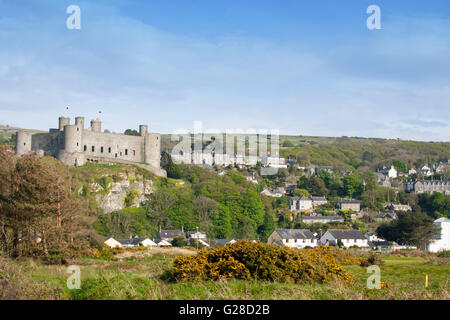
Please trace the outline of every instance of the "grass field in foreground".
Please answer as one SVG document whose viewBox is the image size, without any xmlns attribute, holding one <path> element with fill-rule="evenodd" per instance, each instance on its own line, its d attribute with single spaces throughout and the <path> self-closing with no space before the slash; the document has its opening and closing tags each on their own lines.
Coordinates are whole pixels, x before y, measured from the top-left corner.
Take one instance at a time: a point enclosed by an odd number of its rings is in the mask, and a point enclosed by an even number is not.
<svg viewBox="0 0 450 320">
<path fill-rule="evenodd" d="M 370 290 L 366 288 L 367 275 L 366 268 L 355 265 L 344 266 L 354 276 L 352 283 L 348 287 L 339 282 L 298 284 L 290 283 L 278 283 L 254 280 L 247 281 L 237 280 L 174 283 L 164 280 L 164 274 L 171 268 L 171 259 L 183 252 L 175 249 L 166 249 L 162 250 L 150 250 L 122 256 L 118 260 L 108 261 L 89 258 L 84 258 L 79 261 L 81 272 L 81 290 L 69 290 L 66 285 L 67 277 L 66 266 L 44 265 L 30 260 L 14 261 L 7 259 L 9 266 L 20 273 L 18 287 L 20 297 L 20 290 L 31 290 L 27 297 L 46 299 L 449 299 L 450 262 L 448 258 L 430 260 L 422 257 L 382 256 L 385 264 L 381 266 L 381 280 L 387 282 L 387 288 Z M 428 288 L 425 288 L 425 274 L 429 277 Z"/>
</svg>

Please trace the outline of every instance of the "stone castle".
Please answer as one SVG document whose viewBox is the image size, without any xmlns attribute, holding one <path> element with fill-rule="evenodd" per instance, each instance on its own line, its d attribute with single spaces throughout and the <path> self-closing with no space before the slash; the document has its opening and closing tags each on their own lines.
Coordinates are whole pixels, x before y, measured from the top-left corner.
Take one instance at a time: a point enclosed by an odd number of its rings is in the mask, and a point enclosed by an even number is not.
<svg viewBox="0 0 450 320">
<path fill-rule="evenodd" d="M 107 164 L 114 163 L 134 164 L 146 169 L 156 174 L 156 175 L 166 177 L 166 172 L 160 166 L 160 157 L 161 141 L 160 134 L 148 132 L 148 125 L 139 125 L 139 136 L 102 132 L 101 121 L 98 119 L 90 121 L 90 128 L 85 128 L 85 121 L 84 117 L 75 117 L 75 124 L 70 124 L 70 118 L 60 116 L 58 129 L 50 129 L 48 133 L 33 133 L 23 130 L 18 131 L 16 137 L 16 155 L 23 155 L 32 152 L 39 156 L 53 156 L 68 165 L 75 166 L 79 166 L 83 165 L 87 162 L 91 162 Z"/>
</svg>

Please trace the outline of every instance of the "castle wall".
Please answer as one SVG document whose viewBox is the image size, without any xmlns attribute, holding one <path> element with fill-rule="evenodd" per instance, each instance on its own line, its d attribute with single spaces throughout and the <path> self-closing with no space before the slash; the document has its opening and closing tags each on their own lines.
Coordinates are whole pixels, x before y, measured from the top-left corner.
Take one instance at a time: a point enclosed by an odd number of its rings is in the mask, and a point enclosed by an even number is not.
<svg viewBox="0 0 450 320">
<path fill-rule="evenodd" d="M 144 137 L 109 133 L 105 133 L 88 131 L 83 132 L 81 151 L 88 160 L 90 156 L 95 157 L 123 160 L 135 162 L 144 162 L 144 152 L 143 148 L 144 144 Z"/>
<path fill-rule="evenodd" d="M 47 133 L 41 133 L 32 135 L 31 147 L 33 151 L 37 151 L 41 156 L 52 156 L 56 157 L 59 149 L 63 148 L 64 144 L 63 137 L 58 130 L 57 132 Z"/>
</svg>

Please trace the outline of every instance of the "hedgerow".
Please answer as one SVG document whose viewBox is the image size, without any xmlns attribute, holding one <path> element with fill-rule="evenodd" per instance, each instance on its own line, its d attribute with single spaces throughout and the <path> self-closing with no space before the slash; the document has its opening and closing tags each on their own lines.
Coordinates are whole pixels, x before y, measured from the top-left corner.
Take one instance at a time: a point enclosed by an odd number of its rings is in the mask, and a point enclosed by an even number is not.
<svg viewBox="0 0 450 320">
<path fill-rule="evenodd" d="M 342 280 L 347 283 L 351 278 L 336 258 L 336 250 L 328 247 L 322 247 L 311 249 L 298 249 L 266 244 L 258 242 L 240 241 L 218 249 L 200 250 L 196 256 L 179 256 L 173 262 L 174 266 L 172 272 L 173 278 L 178 281 L 199 279 L 204 280 L 215 280 L 231 278 L 242 279 L 253 279 L 283 282 L 306 282 L 310 281 L 325 282 L 331 279 Z"/>
</svg>

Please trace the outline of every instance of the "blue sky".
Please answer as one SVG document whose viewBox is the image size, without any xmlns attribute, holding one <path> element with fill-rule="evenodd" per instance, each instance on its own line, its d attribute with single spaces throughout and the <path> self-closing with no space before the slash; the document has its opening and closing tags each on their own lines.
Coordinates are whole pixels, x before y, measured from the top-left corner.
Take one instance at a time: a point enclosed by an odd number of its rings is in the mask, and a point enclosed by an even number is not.
<svg viewBox="0 0 450 320">
<path fill-rule="evenodd" d="M 92 1 L 66 0 L 0 0 L 0 123 L 43 130 L 57 126 L 57 117 L 62 114 L 71 116 L 84 115 L 89 120 L 98 116 L 101 109 L 104 128 L 117 132 L 148 123 L 152 132 L 170 133 L 181 128 L 192 130 L 194 120 L 202 120 L 204 129 L 278 129 L 282 134 L 332 136 L 354 136 L 449 141 L 450 135 L 450 2 L 446 0 L 422 1 L 386 1 L 344 0 L 340 1 L 248 0 L 176 0 L 98 0 Z M 66 8 L 73 3 L 81 7 L 81 30 L 67 30 L 66 25 Z M 368 30 L 366 26 L 366 7 L 376 3 L 381 9 L 381 30 Z"/>
</svg>

